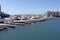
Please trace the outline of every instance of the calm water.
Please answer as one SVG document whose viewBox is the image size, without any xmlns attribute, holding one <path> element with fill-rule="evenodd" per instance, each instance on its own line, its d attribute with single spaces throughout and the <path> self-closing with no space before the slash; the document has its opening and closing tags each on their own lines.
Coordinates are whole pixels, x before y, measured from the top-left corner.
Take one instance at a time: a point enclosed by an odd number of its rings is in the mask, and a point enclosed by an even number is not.
<svg viewBox="0 0 60 40">
<path fill-rule="evenodd" d="M 0 34 L 0 40 L 60 40 L 60 18 L 56 18 L 56 19 L 49 20 L 44 22 L 37 23 L 29 25 L 21 26 L 16 26 L 18 27 L 14 29 L 12 28 L 8 28 L 8 30 L 1 31 Z"/>
</svg>

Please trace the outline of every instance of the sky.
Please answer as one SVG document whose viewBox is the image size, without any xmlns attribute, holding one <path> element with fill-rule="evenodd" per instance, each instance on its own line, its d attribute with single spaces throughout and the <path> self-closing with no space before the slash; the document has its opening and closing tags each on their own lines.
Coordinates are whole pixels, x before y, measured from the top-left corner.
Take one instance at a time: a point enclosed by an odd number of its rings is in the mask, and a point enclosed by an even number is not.
<svg viewBox="0 0 60 40">
<path fill-rule="evenodd" d="M 14 15 L 19 14 L 43 14 L 48 11 L 60 11 L 60 0 L 0 0 L 0 4 L 1 6 L 2 12 L 4 12 L 8 14 Z"/>
</svg>

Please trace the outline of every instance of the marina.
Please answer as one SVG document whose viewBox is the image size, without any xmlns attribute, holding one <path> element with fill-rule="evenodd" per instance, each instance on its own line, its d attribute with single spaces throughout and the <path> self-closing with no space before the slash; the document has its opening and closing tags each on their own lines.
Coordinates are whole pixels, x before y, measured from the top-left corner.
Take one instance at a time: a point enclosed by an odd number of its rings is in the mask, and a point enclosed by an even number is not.
<svg viewBox="0 0 60 40">
<path fill-rule="evenodd" d="M 47 17 L 43 17 L 39 18 L 33 17 L 28 18 L 29 16 L 28 17 L 24 18 L 26 17 L 22 18 L 21 16 L 21 18 L 17 17 L 17 19 L 13 18 L 4 18 L 2 19 L 1 17 L 0 22 L 0 29 L 2 30 L 3 29 L 7 29 L 8 27 L 13 28 L 15 28 L 16 24 L 18 26 L 19 25 L 24 26 L 22 25 L 28 24 L 40 22 L 46 21 L 50 19 L 53 17 L 49 17 L 49 19 Z"/>
<path fill-rule="evenodd" d="M 31 24 L 34 23 L 47 21 L 51 19 L 54 19 L 60 16 L 60 12 L 49 11 L 42 15 L 40 14 L 36 15 L 36 14 L 29 15 L 31 14 L 25 15 L 10 15 L 5 13 L 1 11 L 1 4 L 0 7 L 0 30 L 8 29 L 8 27 L 13 28 L 14 28 L 19 25 L 19 26 L 23 26 L 27 24 Z"/>
<path fill-rule="evenodd" d="M 9 28 L 7 27 L 14 28 L 16 27 L 14 26 L 19 26 L 17 25 L 24 26 L 25 24 L 29 24 L 34 23 L 47 21 L 47 19 L 46 19 L 40 18 L 42 19 L 36 19 L 24 20 L 15 20 L 11 21 L 13 20 L 6 22 L 4 20 L 4 23 L 0 23 L 0 30 L 5 29 Z M 49 19 L 48 18 L 48 20 L 49 20 Z"/>
<path fill-rule="evenodd" d="M 60 40 L 60 0 L 0 0 L 0 40 Z"/>
<path fill-rule="evenodd" d="M 27 24 L 37 23 L 37 22 L 44 22 L 44 21 L 47 21 L 51 19 L 53 19 L 58 17 L 55 17 L 56 16 L 59 16 L 55 14 L 56 12 L 51 12 L 50 11 L 45 14 L 41 15 L 40 14 L 39 15 L 34 14 L 34 15 L 9 15 L 9 14 L 7 14 L 1 11 L 1 5 L 0 5 L 0 30 L 8 29 L 9 26 L 10 28 L 14 28 L 19 25 L 19 26 L 23 26 Z M 59 11 L 58 14 L 60 13 Z M 55 15 L 55 16 L 54 16 Z"/>
<path fill-rule="evenodd" d="M 0 31 L 0 40 L 60 40 L 60 18 L 57 18 L 43 22 L 35 23 L 36 24 L 31 24 L 23 26 L 16 26 L 16 28 L 8 28 L 8 30 L 6 30 Z"/>
</svg>

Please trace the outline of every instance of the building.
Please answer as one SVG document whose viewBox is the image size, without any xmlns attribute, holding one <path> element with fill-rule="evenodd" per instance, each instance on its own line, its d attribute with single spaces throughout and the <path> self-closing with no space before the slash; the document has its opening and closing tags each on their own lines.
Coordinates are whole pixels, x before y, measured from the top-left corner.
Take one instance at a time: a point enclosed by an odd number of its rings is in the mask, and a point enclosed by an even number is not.
<svg viewBox="0 0 60 40">
<path fill-rule="evenodd" d="M 0 17 L 3 18 L 11 16 L 10 15 L 5 13 L 1 11 L 1 4 L 0 6 Z"/>
<path fill-rule="evenodd" d="M 60 11 L 48 11 L 47 14 L 47 16 L 53 15 L 51 16 L 55 17 L 60 17 Z"/>
</svg>

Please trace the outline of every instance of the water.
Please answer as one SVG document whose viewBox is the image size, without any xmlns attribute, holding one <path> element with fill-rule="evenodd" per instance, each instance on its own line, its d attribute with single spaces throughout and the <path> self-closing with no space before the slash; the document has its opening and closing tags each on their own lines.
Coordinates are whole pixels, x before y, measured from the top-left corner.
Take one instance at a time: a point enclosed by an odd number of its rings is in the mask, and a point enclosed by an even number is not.
<svg viewBox="0 0 60 40">
<path fill-rule="evenodd" d="M 14 29 L 12 28 L 8 28 L 8 30 L 1 31 L 0 34 L 0 40 L 60 40 L 60 18 L 56 18 L 56 19 L 49 20 L 44 22 L 37 23 L 29 25 L 22 26 L 18 26 Z"/>
</svg>

